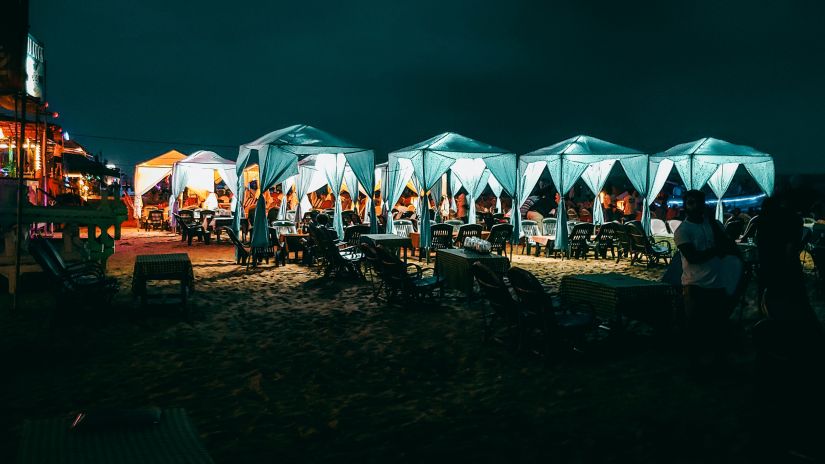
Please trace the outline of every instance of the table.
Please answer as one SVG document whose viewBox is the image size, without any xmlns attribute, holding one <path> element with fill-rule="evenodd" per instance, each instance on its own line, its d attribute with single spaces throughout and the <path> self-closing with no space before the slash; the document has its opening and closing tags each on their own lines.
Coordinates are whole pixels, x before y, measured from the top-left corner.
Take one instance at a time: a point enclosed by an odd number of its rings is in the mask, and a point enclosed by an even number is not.
<svg viewBox="0 0 825 464">
<path fill-rule="evenodd" d="M 303 250 L 301 240 L 310 236 L 306 233 L 288 233 L 286 234 L 281 234 L 278 236 L 284 239 L 284 252 L 288 258 L 289 252 L 294 252 L 293 262 L 296 262 L 298 259 L 297 252 Z"/>
<path fill-rule="evenodd" d="M 421 248 L 420 243 L 420 232 L 410 232 L 409 237 L 411 240 L 413 249 L 417 249 Z M 490 232 L 486 230 L 481 232 L 481 238 L 486 240 L 489 236 Z M 458 234 L 457 232 L 452 233 L 454 241 L 457 238 Z"/>
<path fill-rule="evenodd" d="M 360 238 L 362 243 L 366 243 L 375 246 L 381 245 L 388 249 L 399 251 L 402 247 L 404 249 L 403 258 L 405 264 L 407 261 L 408 249 L 412 247 L 412 240 L 408 237 L 404 237 L 393 234 L 362 234 Z"/>
<path fill-rule="evenodd" d="M 576 307 L 592 308 L 598 317 L 618 322 L 620 329 L 625 319 L 634 319 L 660 326 L 671 322 L 674 310 L 674 288 L 669 284 L 641 279 L 616 273 L 598 274 L 568 275 L 562 278 L 560 291 L 563 305 L 572 309 Z"/>
<path fill-rule="evenodd" d="M 234 221 L 234 217 L 230 216 L 215 216 L 209 225 L 211 226 L 215 233 L 217 242 L 220 242 L 221 238 L 221 227 L 225 226 L 232 227 Z"/>
<path fill-rule="evenodd" d="M 510 262 L 507 257 L 491 253 L 484 254 L 465 249 L 438 249 L 436 253 L 436 274 L 443 278 L 445 287 L 462 291 L 468 297 L 472 295 L 474 283 L 471 267 L 475 262 L 480 262 L 487 266 L 495 272 L 502 275 L 510 268 Z"/>
<path fill-rule="evenodd" d="M 194 291 L 194 276 L 191 262 L 187 253 L 173 253 L 171 254 L 137 255 L 135 262 L 133 277 L 132 290 L 134 294 L 140 297 L 142 305 L 146 303 L 147 295 L 146 283 L 151 280 L 179 280 L 181 293 L 182 305 L 186 307 L 187 295 Z"/>
<path fill-rule="evenodd" d="M 67 417 L 32 421 L 26 421 L 23 425 L 22 440 L 17 463 L 101 463 L 114 462 L 127 464 L 134 463 L 209 463 L 213 462 L 200 440 L 196 430 L 183 409 L 169 409 L 162 412 L 159 423 L 144 425 L 113 425 L 96 429 L 71 429 L 72 419 Z"/>
</svg>

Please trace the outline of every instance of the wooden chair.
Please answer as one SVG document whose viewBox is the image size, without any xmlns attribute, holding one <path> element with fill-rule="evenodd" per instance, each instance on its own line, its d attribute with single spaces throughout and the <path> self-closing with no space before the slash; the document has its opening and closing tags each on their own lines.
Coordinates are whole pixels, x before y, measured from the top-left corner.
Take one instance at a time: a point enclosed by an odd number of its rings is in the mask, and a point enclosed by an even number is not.
<svg viewBox="0 0 825 464">
<path fill-rule="evenodd" d="M 455 241 L 456 248 L 462 248 L 464 241 L 467 237 L 480 237 L 483 229 L 483 226 L 479 224 L 464 224 L 459 227 L 457 237 Z"/>
</svg>

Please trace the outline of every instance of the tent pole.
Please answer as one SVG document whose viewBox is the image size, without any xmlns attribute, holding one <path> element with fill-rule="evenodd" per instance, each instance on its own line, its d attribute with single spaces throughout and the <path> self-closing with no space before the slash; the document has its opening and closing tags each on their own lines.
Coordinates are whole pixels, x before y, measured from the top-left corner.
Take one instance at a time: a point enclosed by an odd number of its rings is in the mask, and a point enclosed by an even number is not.
<svg viewBox="0 0 825 464">
<path fill-rule="evenodd" d="M 26 117 L 27 96 L 24 88 L 22 88 L 22 104 L 20 130 L 17 151 L 17 173 L 18 179 L 17 202 L 16 227 L 15 276 L 15 282 L 19 283 L 21 263 L 22 243 L 24 239 L 23 222 L 22 218 L 23 208 L 23 203 L 26 199 L 24 192 L 25 182 L 24 184 L 25 158 L 24 154 L 26 134 Z M 14 299 L 13 306 L 16 313 L 19 309 L 19 292 L 17 288 L 14 293 Z M 25 68 L 22 73 L 25 77 Z"/>
</svg>

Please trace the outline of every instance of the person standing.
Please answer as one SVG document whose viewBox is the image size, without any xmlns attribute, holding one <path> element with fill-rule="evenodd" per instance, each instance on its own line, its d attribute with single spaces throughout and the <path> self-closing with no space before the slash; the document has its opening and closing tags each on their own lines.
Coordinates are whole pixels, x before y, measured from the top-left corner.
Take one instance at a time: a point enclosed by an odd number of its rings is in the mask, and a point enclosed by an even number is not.
<svg viewBox="0 0 825 464">
<path fill-rule="evenodd" d="M 728 320 L 733 308 L 730 297 L 733 293 L 731 287 L 735 288 L 741 275 L 741 262 L 736 258 L 728 261 L 727 256 L 736 254 L 736 246 L 724 233 L 721 225 L 714 219 L 706 217 L 705 194 L 697 190 L 692 190 L 685 193 L 685 203 L 686 219 L 675 232 L 674 241 L 682 256 L 682 275 L 681 279 L 688 336 L 690 341 L 691 368 L 700 368 L 704 357 L 709 352 L 714 355 L 713 363 L 718 366 L 725 362 Z M 739 264 L 738 273 L 735 265 Z"/>
</svg>

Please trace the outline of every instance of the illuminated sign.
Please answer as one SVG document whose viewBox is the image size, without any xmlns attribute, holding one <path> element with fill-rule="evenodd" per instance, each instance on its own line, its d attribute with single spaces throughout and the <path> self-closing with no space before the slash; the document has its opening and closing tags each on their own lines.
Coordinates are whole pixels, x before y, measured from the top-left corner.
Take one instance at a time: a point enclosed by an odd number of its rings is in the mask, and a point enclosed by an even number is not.
<svg viewBox="0 0 825 464">
<path fill-rule="evenodd" d="M 28 39 L 26 59 L 26 91 L 29 96 L 36 98 L 42 98 L 45 76 L 45 66 L 44 51 L 43 47 L 33 36 L 29 35 Z"/>
</svg>

